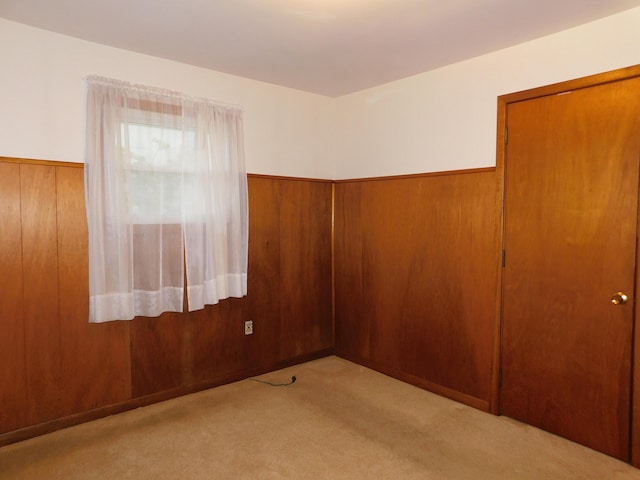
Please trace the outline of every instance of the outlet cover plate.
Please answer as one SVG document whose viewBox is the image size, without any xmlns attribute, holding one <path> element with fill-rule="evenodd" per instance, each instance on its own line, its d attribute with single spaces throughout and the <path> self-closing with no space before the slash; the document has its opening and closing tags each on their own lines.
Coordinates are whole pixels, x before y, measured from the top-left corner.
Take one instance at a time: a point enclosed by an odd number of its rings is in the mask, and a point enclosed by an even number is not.
<svg viewBox="0 0 640 480">
<path fill-rule="evenodd" d="M 250 321 L 245 321 L 244 329 L 245 335 L 252 335 L 253 333 L 253 321 L 249 320 Z"/>
</svg>

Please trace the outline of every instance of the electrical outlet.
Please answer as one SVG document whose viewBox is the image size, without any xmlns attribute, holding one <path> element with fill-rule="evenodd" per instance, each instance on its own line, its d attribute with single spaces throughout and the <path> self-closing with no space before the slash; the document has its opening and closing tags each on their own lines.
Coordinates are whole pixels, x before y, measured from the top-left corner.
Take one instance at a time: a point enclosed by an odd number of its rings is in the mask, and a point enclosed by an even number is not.
<svg viewBox="0 0 640 480">
<path fill-rule="evenodd" d="M 244 329 L 245 335 L 252 335 L 253 333 L 253 321 L 249 320 L 250 321 L 245 321 Z"/>
</svg>

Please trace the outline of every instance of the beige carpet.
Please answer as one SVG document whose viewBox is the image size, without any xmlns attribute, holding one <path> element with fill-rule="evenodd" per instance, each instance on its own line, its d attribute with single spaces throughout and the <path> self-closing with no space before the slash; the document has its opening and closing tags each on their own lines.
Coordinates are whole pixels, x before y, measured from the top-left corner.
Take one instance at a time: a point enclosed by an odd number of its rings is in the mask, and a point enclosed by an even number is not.
<svg viewBox="0 0 640 480">
<path fill-rule="evenodd" d="M 506 418 L 493 416 L 445 399 L 336 357 L 330 357 L 264 375 L 261 379 L 279 383 L 287 382 L 294 374 L 298 381 L 289 387 L 275 387 L 247 380 L 81 425 L 0 449 L 0 480 L 35 479 L 409 479 L 449 480 L 482 479 L 500 480 L 603 479 L 640 479 L 640 470 L 576 444 Z"/>
</svg>

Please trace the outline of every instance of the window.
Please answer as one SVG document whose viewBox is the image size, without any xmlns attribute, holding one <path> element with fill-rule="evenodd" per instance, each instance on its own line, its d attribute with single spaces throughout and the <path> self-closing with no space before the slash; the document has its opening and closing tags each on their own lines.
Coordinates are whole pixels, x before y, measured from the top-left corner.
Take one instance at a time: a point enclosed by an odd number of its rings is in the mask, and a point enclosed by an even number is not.
<svg viewBox="0 0 640 480">
<path fill-rule="evenodd" d="M 165 311 L 182 311 L 185 289 L 189 311 L 198 309 L 224 298 L 246 296 L 248 231 L 247 184 L 242 141 L 242 113 L 240 109 L 161 90 L 138 86 L 91 76 L 87 81 L 87 109 L 85 191 L 89 229 L 90 321 L 95 322 L 159 315 Z"/>
<path fill-rule="evenodd" d="M 195 169 L 187 160 L 183 168 L 181 161 L 182 154 L 186 159 L 195 157 L 195 136 L 193 130 L 183 130 L 180 125 L 180 117 L 175 115 L 151 115 L 145 112 L 130 109 L 127 115 L 130 121 L 121 123 L 121 134 L 124 141 L 124 154 L 127 195 L 131 203 L 132 222 L 141 224 L 156 223 L 181 223 L 183 202 L 185 202 L 185 214 L 197 215 L 198 211 L 193 206 L 193 200 L 188 198 L 189 192 L 193 192 Z M 185 189 L 181 188 L 185 181 Z"/>
</svg>

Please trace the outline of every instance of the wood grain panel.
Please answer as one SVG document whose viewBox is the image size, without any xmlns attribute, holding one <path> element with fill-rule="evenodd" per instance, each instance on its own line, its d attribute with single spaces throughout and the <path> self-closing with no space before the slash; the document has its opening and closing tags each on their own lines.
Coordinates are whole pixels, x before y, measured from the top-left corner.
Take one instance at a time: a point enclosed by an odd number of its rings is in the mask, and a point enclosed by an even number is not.
<svg viewBox="0 0 640 480">
<path fill-rule="evenodd" d="M 88 283 L 88 240 L 83 187 L 83 169 L 75 167 L 56 167 L 57 194 L 58 248 L 60 328 L 62 346 L 63 396 L 62 415 L 69 415 L 124 401 L 131 397 L 131 375 L 128 322 L 109 322 L 101 324 L 89 324 L 88 319 L 89 298 Z"/>
<path fill-rule="evenodd" d="M 338 183 L 335 188 L 335 249 L 334 253 L 335 259 L 335 341 L 336 351 L 344 357 L 354 359 L 367 360 L 371 359 L 370 338 L 370 331 L 371 325 L 370 318 L 362 313 L 365 306 L 364 298 L 363 251 L 363 230 L 361 209 L 362 203 L 362 182 Z"/>
<path fill-rule="evenodd" d="M 27 392 L 26 412 L 29 424 L 39 423 L 59 417 L 61 413 L 62 380 L 60 330 L 58 307 L 58 278 L 55 167 L 35 165 L 20 165 L 21 200 L 22 206 L 23 285 L 25 299 L 24 310 Z"/>
<path fill-rule="evenodd" d="M 132 395 L 134 398 L 154 393 L 177 388 L 185 383 L 188 378 L 188 356 L 185 337 L 185 321 L 184 314 L 180 313 L 167 312 L 158 317 L 137 317 L 129 323 L 130 341 Z"/>
<path fill-rule="evenodd" d="M 423 195 L 416 210 L 419 228 L 409 243 L 413 253 L 411 279 L 401 315 L 405 320 L 405 371 L 411 374 L 451 389 L 486 401 L 490 401 L 494 339 L 494 312 L 498 273 L 496 269 L 497 240 L 495 236 L 497 216 L 494 210 L 495 186 L 495 173 L 489 173 L 432 177 L 423 179 Z"/>
<path fill-rule="evenodd" d="M 280 212 L 281 323 L 281 358 L 285 359 L 332 347 L 333 343 L 331 280 L 331 205 L 332 188 L 330 182 L 300 181 L 280 180 L 281 197 Z"/>
<path fill-rule="evenodd" d="M 365 292 L 365 314 L 371 318 L 371 345 L 374 361 L 395 369 L 402 370 L 405 363 L 406 347 L 403 343 L 407 319 L 404 310 L 407 304 L 415 300 L 410 295 L 421 293 L 412 288 L 418 282 L 418 291 L 422 288 L 416 275 L 421 274 L 423 265 L 415 260 L 419 252 L 414 244 L 416 230 L 421 231 L 424 236 L 428 233 L 422 229 L 421 220 L 417 215 L 418 202 L 421 197 L 423 182 L 412 183 L 412 179 L 392 180 L 366 184 L 363 193 L 362 213 L 363 217 L 363 272 L 367 281 Z"/>
<path fill-rule="evenodd" d="M 245 339 L 248 346 L 247 354 L 247 365 L 252 368 L 264 365 L 274 365 L 280 360 L 281 314 L 281 294 L 280 290 L 281 278 L 280 266 L 281 260 L 280 233 L 280 179 L 250 176 L 248 180 L 249 192 L 249 242 L 248 293 L 246 307 L 246 320 L 254 320 L 254 334 Z"/>
<path fill-rule="evenodd" d="M 491 391 L 497 273 L 495 260 L 497 252 L 495 198 L 495 171 L 481 172 L 412 177 L 337 184 L 336 205 L 343 205 L 345 210 L 336 209 L 336 296 L 338 352 L 354 359 L 362 358 L 371 364 L 405 377 L 413 377 L 480 400 L 487 406 Z M 361 252 L 349 242 L 361 238 Z M 349 306 L 352 294 L 362 307 Z"/>
<path fill-rule="evenodd" d="M 242 371 L 248 368 L 246 357 L 247 345 L 251 338 L 244 335 L 244 310 L 245 299 L 231 298 L 222 300 L 217 305 L 207 305 L 204 309 L 190 312 L 188 322 L 189 376 L 189 383 L 209 382 L 218 378 L 226 377 L 235 372 Z"/>
<path fill-rule="evenodd" d="M 0 433 L 20 428 L 27 424 L 26 411 L 26 379 L 25 346 L 23 315 L 23 297 L 20 192 L 20 178 L 19 165 L 0 163 L 0 217 L 1 221 L 0 248 L 0 326 L 1 331 L 0 340 Z"/>
</svg>

